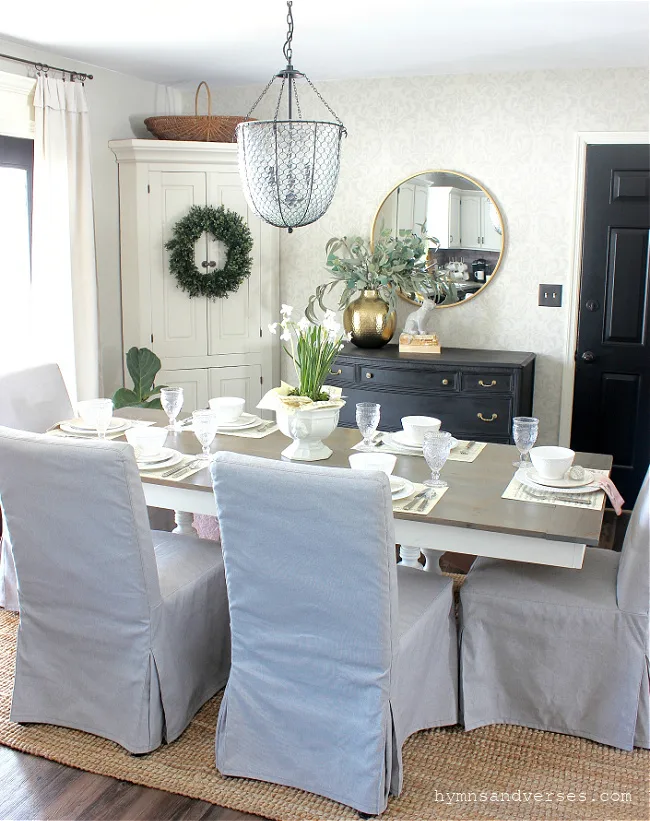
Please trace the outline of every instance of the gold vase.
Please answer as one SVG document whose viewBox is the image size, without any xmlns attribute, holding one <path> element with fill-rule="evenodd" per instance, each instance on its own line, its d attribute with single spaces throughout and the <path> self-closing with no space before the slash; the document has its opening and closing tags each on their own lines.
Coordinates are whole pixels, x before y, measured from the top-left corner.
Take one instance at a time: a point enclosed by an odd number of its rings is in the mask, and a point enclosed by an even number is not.
<svg viewBox="0 0 650 821">
<path fill-rule="evenodd" d="M 378 348 L 387 344 L 393 337 L 396 327 L 396 314 L 378 294 L 376 290 L 364 290 L 360 296 L 349 304 L 344 312 L 343 321 L 345 331 L 351 334 L 351 341 L 357 346 L 363 348 Z"/>
</svg>

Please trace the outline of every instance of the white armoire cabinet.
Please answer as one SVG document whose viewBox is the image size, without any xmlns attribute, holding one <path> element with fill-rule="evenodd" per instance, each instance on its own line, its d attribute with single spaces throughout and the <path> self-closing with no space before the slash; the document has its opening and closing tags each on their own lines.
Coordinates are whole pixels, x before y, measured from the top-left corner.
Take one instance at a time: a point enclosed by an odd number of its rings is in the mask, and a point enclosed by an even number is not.
<svg viewBox="0 0 650 821">
<path fill-rule="evenodd" d="M 122 320 L 124 352 L 134 346 L 151 348 L 161 359 L 162 367 L 157 383 L 184 387 L 184 412 L 207 406 L 209 398 L 225 395 L 244 397 L 247 411 L 252 411 L 264 392 L 279 383 L 279 351 L 266 327 L 279 317 L 279 230 L 261 221 L 247 205 L 240 182 L 236 144 L 129 139 L 109 142 L 119 166 Z M 190 298 L 176 283 L 168 268 L 169 253 L 164 246 L 171 236 L 174 224 L 186 215 L 192 206 L 221 205 L 242 215 L 249 227 L 254 239 L 252 273 L 235 292 L 223 299 Z M 206 235 L 196 244 L 195 259 L 198 271 L 211 271 L 224 265 L 226 248 Z"/>
</svg>

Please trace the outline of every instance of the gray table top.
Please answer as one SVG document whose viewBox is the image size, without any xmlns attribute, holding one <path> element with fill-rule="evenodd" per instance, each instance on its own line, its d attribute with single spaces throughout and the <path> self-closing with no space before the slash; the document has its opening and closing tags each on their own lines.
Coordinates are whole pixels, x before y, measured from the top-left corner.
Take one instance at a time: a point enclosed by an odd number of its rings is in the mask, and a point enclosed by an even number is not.
<svg viewBox="0 0 650 821">
<path fill-rule="evenodd" d="M 429 523 L 541 538 L 594 546 L 598 544 L 604 511 L 502 499 L 501 495 L 507 486 L 515 470 L 511 464 L 519 455 L 514 445 L 488 444 L 473 463 L 447 461 L 442 473 L 450 488 L 427 516 L 402 513 L 395 513 L 396 518 Z M 281 452 L 289 442 L 279 431 L 260 439 L 254 439 L 218 434 L 211 450 L 222 450 L 284 461 Z M 326 460 L 310 463 L 320 467 L 349 467 L 348 457 L 353 452 L 350 448 L 362 440 L 359 431 L 338 427 L 325 441 L 334 453 Z M 422 456 L 398 456 L 393 474 L 419 483 L 431 475 Z M 180 482 L 171 480 L 143 477 L 143 481 L 212 493 L 210 474 L 207 468 Z M 193 432 L 169 433 L 166 445 L 188 454 L 200 453 L 200 446 Z M 575 462 L 585 467 L 611 469 L 612 456 L 598 454 L 578 453 Z M 121 410 L 115 414 L 130 418 L 153 419 L 161 426 L 168 421 L 162 411 L 133 408 Z"/>
</svg>

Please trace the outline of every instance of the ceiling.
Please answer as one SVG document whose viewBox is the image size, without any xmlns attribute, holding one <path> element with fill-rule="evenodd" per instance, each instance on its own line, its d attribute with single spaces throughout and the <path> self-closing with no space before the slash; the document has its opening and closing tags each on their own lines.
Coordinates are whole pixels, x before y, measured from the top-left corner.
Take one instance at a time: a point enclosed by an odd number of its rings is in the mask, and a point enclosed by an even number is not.
<svg viewBox="0 0 650 821">
<path fill-rule="evenodd" d="M 648 66 L 649 10 L 648 0 L 390 0 L 294 0 L 293 65 L 316 80 L 557 69 Z M 203 79 L 215 85 L 263 83 L 284 66 L 282 50 L 287 28 L 285 0 L 155 0 L 115 0 L 63 6 L 50 0 L 31 0 L 22 3 L 6 1 L 0 20 L 0 37 L 93 65 L 169 85 L 191 86 Z"/>
</svg>

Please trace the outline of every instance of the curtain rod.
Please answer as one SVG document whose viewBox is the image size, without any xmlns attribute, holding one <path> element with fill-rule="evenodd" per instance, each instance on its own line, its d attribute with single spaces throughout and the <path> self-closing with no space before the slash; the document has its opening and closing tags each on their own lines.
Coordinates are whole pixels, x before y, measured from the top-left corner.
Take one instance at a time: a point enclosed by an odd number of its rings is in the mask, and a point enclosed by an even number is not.
<svg viewBox="0 0 650 821">
<path fill-rule="evenodd" d="M 57 71 L 64 73 L 70 74 L 71 78 L 79 78 L 82 82 L 87 79 L 92 80 L 94 75 L 83 72 L 74 71 L 67 69 L 59 68 L 51 66 L 45 63 L 28 60 L 0 53 L 0 58 L 6 59 L 33 66 L 39 71 L 46 73 L 50 70 Z"/>
</svg>

